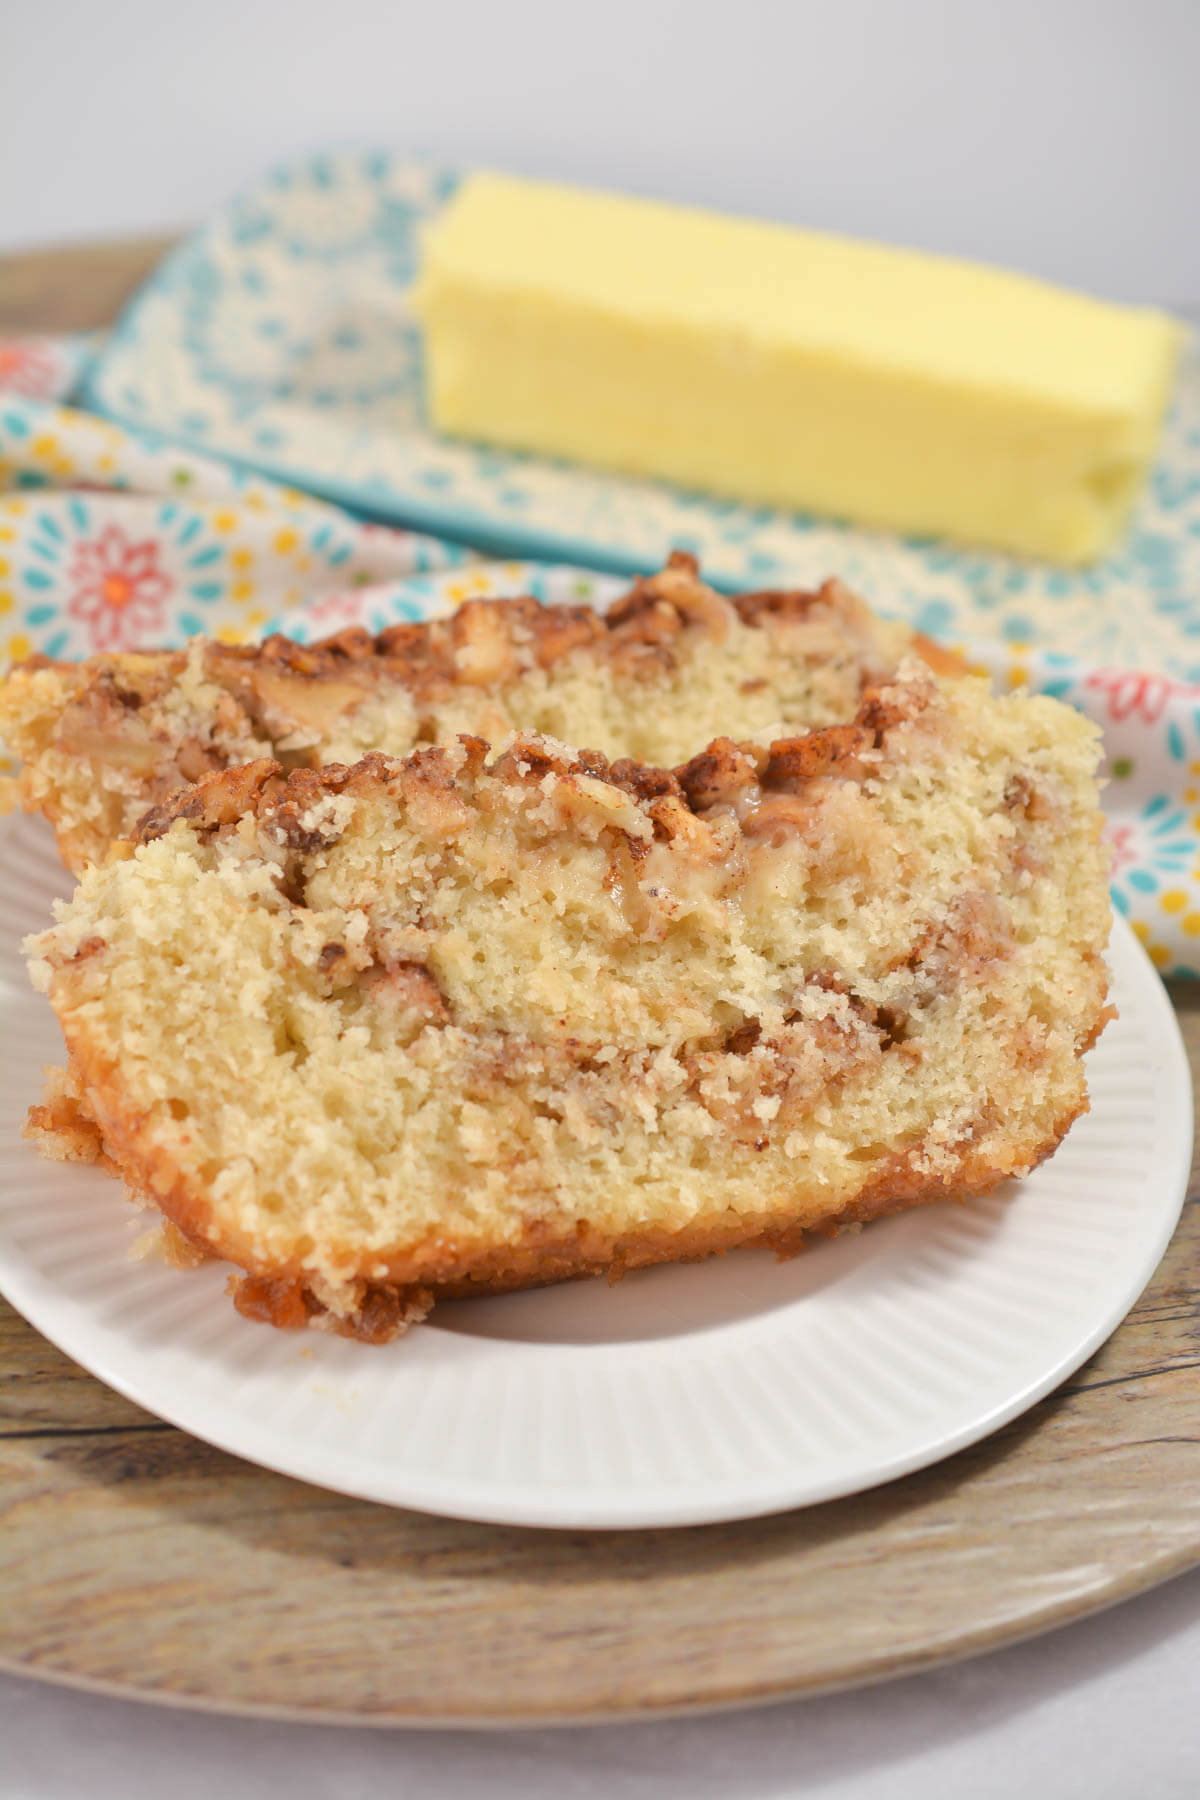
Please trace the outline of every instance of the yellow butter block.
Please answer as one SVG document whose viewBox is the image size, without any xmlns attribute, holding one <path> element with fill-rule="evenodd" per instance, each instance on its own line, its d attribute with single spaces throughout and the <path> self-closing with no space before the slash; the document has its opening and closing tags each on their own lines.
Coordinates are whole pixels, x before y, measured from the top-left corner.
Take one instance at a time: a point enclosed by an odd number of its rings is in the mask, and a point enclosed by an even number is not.
<svg viewBox="0 0 1200 1800">
<path fill-rule="evenodd" d="M 930 533 L 1072 564 L 1095 558 L 1118 536 L 1154 453 L 1184 330 L 1156 311 L 1101 302 L 1027 278 L 970 263 L 642 200 L 481 173 L 466 180 L 428 235 L 418 303 L 425 326 L 430 416 L 437 431 L 648 476 L 749 502 L 817 512 L 905 532 Z"/>
</svg>

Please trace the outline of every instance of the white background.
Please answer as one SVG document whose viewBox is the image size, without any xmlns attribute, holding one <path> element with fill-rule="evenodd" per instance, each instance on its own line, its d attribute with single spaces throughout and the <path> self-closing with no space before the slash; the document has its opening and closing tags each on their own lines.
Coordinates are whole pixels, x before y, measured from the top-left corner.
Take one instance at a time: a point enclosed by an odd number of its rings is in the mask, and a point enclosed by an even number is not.
<svg viewBox="0 0 1200 1800">
<path fill-rule="evenodd" d="M 327 142 L 370 143 L 647 192 L 999 261 L 1118 298 L 1200 302 L 1200 0 L 818 0 L 261 0 L 0 0 L 0 247 L 186 226 L 275 161 Z M 0 1677 L 0 1792 L 6 1800 L 137 1800 L 140 1795 L 436 1795 L 465 1800 L 757 1800 L 811 1793 L 847 1800 L 986 1800 L 1015 1792 L 1067 1800 L 1175 1799 L 1200 1793 L 1200 1572 L 1112 1613 L 1024 1647 L 882 1689 L 748 1715 L 607 1731 L 477 1737 L 336 1731 L 162 1712 Z"/>
</svg>

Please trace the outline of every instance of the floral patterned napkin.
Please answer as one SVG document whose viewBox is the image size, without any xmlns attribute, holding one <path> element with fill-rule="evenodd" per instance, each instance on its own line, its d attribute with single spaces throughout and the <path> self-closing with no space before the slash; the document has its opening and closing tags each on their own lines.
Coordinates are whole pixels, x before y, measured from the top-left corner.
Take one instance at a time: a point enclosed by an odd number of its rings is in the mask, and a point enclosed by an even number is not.
<svg viewBox="0 0 1200 1800">
<path fill-rule="evenodd" d="M 122 427 L 66 404 L 95 354 L 93 338 L 0 340 L 0 668 L 37 650 L 59 658 L 182 641 L 197 632 L 237 641 L 277 627 L 305 640 L 356 622 L 376 631 L 395 619 L 433 617 L 473 595 L 531 592 L 548 601 L 585 598 L 602 605 L 625 585 L 622 578 L 561 565 L 482 561 L 462 544 L 363 522 L 341 508 L 146 432 Z M 1066 654 L 1041 649 L 1011 634 L 959 646 L 1002 687 L 1028 686 L 1079 706 L 1103 726 L 1114 901 L 1165 975 L 1200 975 L 1200 687 L 1165 674 L 1098 667 Z"/>
</svg>

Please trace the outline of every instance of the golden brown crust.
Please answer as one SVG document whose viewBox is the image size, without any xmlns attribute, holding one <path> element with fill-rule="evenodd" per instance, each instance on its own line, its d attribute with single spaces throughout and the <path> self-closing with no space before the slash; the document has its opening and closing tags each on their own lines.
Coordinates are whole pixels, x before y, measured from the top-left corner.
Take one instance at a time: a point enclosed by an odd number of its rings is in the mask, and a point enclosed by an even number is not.
<svg viewBox="0 0 1200 1800">
<path fill-rule="evenodd" d="M 786 1258 L 799 1253 L 814 1236 L 836 1236 L 843 1229 L 938 1200 L 961 1200 L 990 1190 L 1011 1174 L 1027 1172 L 1051 1155 L 1088 1102 L 1084 1098 L 1035 1140 L 1009 1145 L 1009 1167 L 1000 1169 L 968 1139 L 952 1164 L 932 1176 L 922 1165 L 921 1147 L 881 1158 L 878 1170 L 851 1201 L 795 1224 L 795 1196 L 782 1193 L 752 1215 L 728 1215 L 702 1226 L 603 1234 L 582 1224 L 565 1231 L 543 1218 L 529 1220 L 518 1239 L 499 1245 L 443 1237 L 373 1255 L 374 1266 L 387 1269 L 386 1277 L 358 1282 L 358 1303 L 352 1312 L 333 1315 L 308 1285 L 301 1267 L 256 1268 L 252 1254 L 239 1257 L 243 1272 L 230 1279 L 230 1293 L 242 1315 L 284 1328 L 316 1326 L 373 1343 L 387 1342 L 425 1316 L 435 1301 L 506 1293 L 572 1279 L 605 1276 L 612 1281 L 635 1269 L 665 1263 L 700 1261 L 739 1248 L 767 1248 Z M 70 1084 L 86 1088 L 102 1118 L 112 1167 L 198 1251 L 227 1258 L 232 1246 L 213 1242 L 211 1200 L 198 1179 L 145 1149 L 139 1116 L 128 1113 L 118 1073 L 91 1067 L 72 1054 Z"/>
<path fill-rule="evenodd" d="M 753 1216 L 732 1217 L 701 1228 L 633 1232 L 614 1237 L 577 1227 L 563 1234 L 545 1221 L 531 1221 L 519 1241 L 495 1247 L 439 1242 L 406 1250 L 394 1257 L 388 1279 L 363 1282 L 358 1310 L 342 1317 L 330 1314 L 299 1273 L 231 1276 L 229 1291 L 243 1316 L 289 1330 L 317 1324 L 372 1345 L 392 1341 L 440 1301 L 495 1296 L 571 1280 L 606 1277 L 611 1284 L 634 1270 L 655 1265 L 698 1262 L 738 1249 L 769 1249 L 785 1260 L 802 1252 L 814 1237 L 837 1237 L 843 1230 L 937 1201 L 960 1202 L 996 1188 L 1007 1176 L 968 1147 L 952 1170 L 933 1178 L 919 1167 L 919 1151 L 888 1156 L 876 1176 L 850 1204 L 798 1226 L 786 1221 L 791 1208 L 789 1197 Z M 1024 1173 L 1050 1156 L 1087 1105 L 1085 1101 L 1057 1120 L 1048 1138 L 1015 1149 L 1014 1169 Z M 171 1217 L 174 1194 L 158 1201 Z"/>
<path fill-rule="evenodd" d="M 51 1160 L 101 1165 L 112 1171 L 116 1167 L 106 1152 L 102 1133 L 83 1102 L 81 1091 L 70 1070 L 51 1066 L 44 1070 L 43 1100 L 29 1108 L 22 1135 L 35 1144 L 41 1154 Z"/>
<path fill-rule="evenodd" d="M 523 665 L 548 669 L 574 651 L 587 646 L 612 659 L 631 679 L 657 671 L 673 654 L 674 641 L 685 631 L 700 631 L 721 643 L 733 617 L 754 628 L 782 618 L 806 618 L 819 611 L 852 624 L 864 621 L 867 609 L 839 580 L 827 580 L 817 588 L 759 591 L 725 597 L 702 581 L 695 557 L 675 551 L 662 572 L 635 580 L 628 592 L 603 613 L 585 605 L 545 605 L 530 596 L 466 601 L 447 619 L 395 625 L 373 636 L 361 628 L 347 628 L 305 646 L 276 633 L 258 646 L 210 646 L 213 673 L 228 673 L 240 697 L 246 698 L 236 674 L 272 669 L 312 682 L 371 680 L 375 667 L 407 685 L 419 703 L 447 693 L 456 683 L 499 684 L 514 677 Z M 916 640 L 918 653 L 948 672 L 962 668 L 955 656 L 922 637 Z"/>
<path fill-rule="evenodd" d="M 939 644 L 923 633 L 917 633 L 914 637 L 911 648 L 914 653 L 919 656 L 936 675 L 952 678 L 964 677 L 969 671 L 966 661 L 957 650 Z"/>
<path fill-rule="evenodd" d="M 311 683 L 340 681 L 368 687 L 381 671 L 422 697 L 460 682 L 502 681 L 516 673 L 519 659 L 545 669 L 580 647 L 593 646 L 622 657 L 636 670 L 639 651 L 656 651 L 685 629 L 700 629 L 720 640 L 733 613 L 751 627 L 779 617 L 806 617 L 818 608 L 858 618 L 866 609 L 842 583 L 831 578 L 815 589 L 764 590 L 724 597 L 701 580 L 697 559 L 683 552 L 673 552 L 664 571 L 634 581 L 627 593 L 603 613 L 587 605 L 546 605 L 529 595 L 467 600 L 448 618 L 389 626 L 375 634 L 353 625 L 306 644 L 275 632 L 258 644 L 207 643 L 204 654 L 209 671 L 242 699 L 254 699 L 255 675 L 276 673 Z M 115 708 L 132 713 L 162 695 L 186 662 L 183 650 L 102 654 L 81 665 L 35 655 L 14 666 L 19 672 L 54 671 L 84 676 L 76 702 L 101 718 Z M 957 659 L 922 637 L 920 654 L 957 663 Z"/>
<path fill-rule="evenodd" d="M 226 1286 L 236 1310 L 245 1318 L 281 1329 L 318 1328 L 370 1345 L 389 1344 L 427 1316 L 436 1298 L 430 1290 L 419 1287 L 404 1289 L 380 1285 L 366 1285 L 356 1312 L 343 1316 L 333 1313 L 304 1284 L 285 1278 L 233 1275 Z"/>
</svg>

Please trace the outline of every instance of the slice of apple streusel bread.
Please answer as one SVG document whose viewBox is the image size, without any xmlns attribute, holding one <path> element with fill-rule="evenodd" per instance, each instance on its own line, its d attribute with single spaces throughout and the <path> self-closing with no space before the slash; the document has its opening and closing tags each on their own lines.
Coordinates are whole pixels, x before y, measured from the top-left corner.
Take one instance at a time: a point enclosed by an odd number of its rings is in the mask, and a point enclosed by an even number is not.
<svg viewBox="0 0 1200 1800">
<path fill-rule="evenodd" d="M 946 657 L 903 625 L 878 620 L 842 583 L 828 582 L 816 591 L 761 592 L 725 599 L 702 582 L 694 559 L 678 554 L 659 575 L 640 581 L 606 614 L 584 606 L 542 606 L 532 598 L 468 601 L 449 619 L 395 626 L 375 637 L 355 628 L 307 647 L 277 635 L 251 647 L 197 639 L 185 650 L 104 655 L 76 665 L 35 659 L 14 669 L 0 686 L 0 738 L 22 762 L 17 798 L 55 824 L 63 859 L 75 872 L 132 829 L 145 811 L 207 772 L 269 755 L 289 768 L 355 760 L 372 749 L 400 756 L 422 743 L 447 743 L 466 732 L 500 745 L 522 728 L 657 764 L 674 765 L 722 731 L 736 736 L 826 724 L 851 715 L 865 686 L 882 678 L 913 645 L 935 663 Z"/>
<path fill-rule="evenodd" d="M 472 1294 L 707 1254 L 747 1243 L 795 1249 L 807 1232 L 990 1186 L 1046 1157 L 1087 1103 L 1082 1055 L 1104 1023 L 1109 909 L 1095 780 L 1097 733 L 1084 718 L 1048 698 L 992 698 L 981 681 L 940 682 L 913 660 L 841 724 L 767 744 L 720 739 L 673 773 L 523 735 L 495 760 L 482 740 L 286 776 L 270 761 L 208 777 L 146 819 L 28 947 L 34 979 L 50 996 L 69 1047 L 71 1089 L 120 1173 L 191 1241 L 239 1265 L 241 1310 L 386 1338 L 442 1294 Z"/>
</svg>

